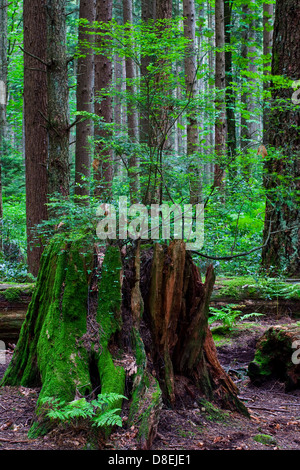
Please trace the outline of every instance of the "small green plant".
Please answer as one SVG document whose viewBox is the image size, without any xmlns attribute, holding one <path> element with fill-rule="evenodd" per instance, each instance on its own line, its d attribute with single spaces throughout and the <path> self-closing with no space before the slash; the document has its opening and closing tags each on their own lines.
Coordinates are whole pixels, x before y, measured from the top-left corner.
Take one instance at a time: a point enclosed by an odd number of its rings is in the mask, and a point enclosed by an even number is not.
<svg viewBox="0 0 300 470">
<path fill-rule="evenodd" d="M 233 304 L 228 304 L 227 306 L 220 308 L 215 308 L 211 307 L 209 311 L 211 316 L 209 318 L 208 323 L 211 324 L 217 321 L 223 322 L 222 323 L 223 328 L 228 329 L 230 330 L 236 323 L 238 316 L 242 313 L 240 310 L 236 310 L 236 306 Z"/>
<path fill-rule="evenodd" d="M 226 330 L 231 330 L 236 324 L 238 320 L 240 321 L 247 320 L 250 318 L 257 317 L 263 315 L 263 314 L 255 312 L 247 314 L 241 316 L 242 312 L 238 310 L 236 304 L 227 304 L 229 305 L 219 308 L 220 309 L 211 307 L 209 310 L 210 316 L 207 323 L 211 324 L 215 322 L 222 322 L 222 327 Z"/>
<path fill-rule="evenodd" d="M 91 422 L 93 426 L 105 428 L 116 425 L 117 426 L 122 427 L 122 419 L 119 414 L 121 409 L 114 406 L 123 399 L 127 399 L 125 396 L 114 393 L 108 393 L 104 394 L 99 394 L 96 400 L 89 402 L 84 398 L 76 399 L 70 402 L 66 402 L 52 397 L 47 397 L 41 402 L 51 409 L 45 414 L 51 420 L 73 425 L 77 426 L 84 421 L 87 420 Z"/>
</svg>

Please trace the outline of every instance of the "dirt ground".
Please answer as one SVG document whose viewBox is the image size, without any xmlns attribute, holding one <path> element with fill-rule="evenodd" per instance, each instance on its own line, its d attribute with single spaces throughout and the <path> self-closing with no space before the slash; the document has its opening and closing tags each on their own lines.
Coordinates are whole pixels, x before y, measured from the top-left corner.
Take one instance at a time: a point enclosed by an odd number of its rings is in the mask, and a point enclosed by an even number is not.
<svg viewBox="0 0 300 470">
<path fill-rule="evenodd" d="M 289 318 L 277 318 L 271 317 L 255 323 L 241 325 L 231 333 L 229 342 L 217 344 L 219 360 L 223 367 L 230 375 L 239 388 L 239 396 L 249 410 L 251 417 L 247 418 L 237 413 L 224 410 L 212 410 L 205 404 L 192 403 L 188 406 L 179 404 L 175 409 L 163 408 L 156 438 L 153 443 L 152 450 L 290 450 L 300 450 L 300 390 L 285 393 L 284 384 L 274 380 L 258 387 L 251 384 L 247 375 L 247 365 L 253 359 L 256 341 L 269 326 L 276 324 L 286 324 L 294 321 Z M 0 391 L 0 450 L 76 450 L 87 449 L 85 433 L 69 429 L 52 432 L 38 439 L 28 439 L 27 434 L 33 419 L 36 401 L 40 390 L 21 387 L 2 387 Z M 125 421 L 123 427 L 114 432 L 104 448 L 108 450 L 135 450 L 137 429 L 128 428 Z M 267 435 L 265 443 L 256 442 L 256 435 Z M 0 365 L 0 380 L 5 370 L 6 365 Z"/>
</svg>

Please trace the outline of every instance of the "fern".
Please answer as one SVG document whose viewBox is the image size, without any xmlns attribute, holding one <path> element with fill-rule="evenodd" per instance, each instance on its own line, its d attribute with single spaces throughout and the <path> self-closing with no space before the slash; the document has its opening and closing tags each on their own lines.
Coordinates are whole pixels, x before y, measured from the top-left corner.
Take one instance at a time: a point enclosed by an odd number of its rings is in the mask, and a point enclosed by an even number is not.
<svg viewBox="0 0 300 470">
<path fill-rule="evenodd" d="M 93 418 L 93 425 L 99 427 L 113 426 L 116 425 L 120 427 L 122 427 L 122 419 L 119 414 L 120 410 L 120 408 L 114 408 L 116 409 L 109 410 L 105 412 L 100 414 L 100 415 Z"/>
<path fill-rule="evenodd" d="M 128 399 L 124 396 L 119 394 L 111 393 L 99 394 L 96 400 L 89 402 L 84 398 L 79 399 L 69 402 L 65 402 L 55 398 L 51 397 L 44 398 L 41 402 L 49 408 L 46 414 L 50 419 L 74 424 L 82 420 L 91 420 L 93 425 L 99 427 L 112 426 L 116 425 L 120 427 L 122 426 L 122 419 L 119 414 L 122 408 L 111 408 L 119 401 L 123 399 Z"/>
</svg>

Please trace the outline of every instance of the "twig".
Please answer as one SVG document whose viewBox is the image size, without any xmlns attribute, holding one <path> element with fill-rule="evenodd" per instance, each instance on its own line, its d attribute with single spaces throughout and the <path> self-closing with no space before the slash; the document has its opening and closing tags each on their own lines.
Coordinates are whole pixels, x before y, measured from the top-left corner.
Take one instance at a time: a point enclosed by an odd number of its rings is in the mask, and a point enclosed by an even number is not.
<svg viewBox="0 0 300 470">
<path fill-rule="evenodd" d="M 43 64 L 47 67 L 49 66 L 49 64 L 40 58 L 34 55 L 29 52 L 24 50 L 20 45 L 19 47 L 23 53 L 24 53 L 37 60 Z"/>
<path fill-rule="evenodd" d="M 14 2 L 11 2 L 7 4 L 0 7 L 0 9 L 2 9 L 6 8 Z"/>
<path fill-rule="evenodd" d="M 203 253 L 196 251 L 190 250 L 194 253 L 198 255 L 207 259 L 218 260 L 231 260 L 238 257 L 246 256 L 265 247 L 267 244 L 270 238 L 271 232 L 271 223 L 270 221 L 269 231 L 267 239 L 264 244 L 258 247 L 252 249 L 246 252 L 241 253 L 233 255 L 220 257 L 217 257 L 206 255 Z"/>
</svg>

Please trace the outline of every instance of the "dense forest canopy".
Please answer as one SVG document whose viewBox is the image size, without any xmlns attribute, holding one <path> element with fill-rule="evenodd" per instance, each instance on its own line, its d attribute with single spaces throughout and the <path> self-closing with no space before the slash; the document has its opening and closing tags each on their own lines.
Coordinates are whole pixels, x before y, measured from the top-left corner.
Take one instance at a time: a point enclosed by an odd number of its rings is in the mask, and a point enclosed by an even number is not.
<svg viewBox="0 0 300 470">
<path fill-rule="evenodd" d="M 33 255 L 36 238 L 32 229 L 39 224 L 38 234 L 44 244 L 59 225 L 68 230 L 94 221 L 99 202 L 116 202 L 120 196 L 127 196 L 132 203 L 203 204 L 205 209 L 205 237 L 200 256 L 193 254 L 201 267 L 211 258 L 220 274 L 280 275 L 298 277 L 299 271 L 299 159 L 289 160 L 299 151 L 294 137 L 297 133 L 298 103 L 292 97 L 297 88 L 297 70 L 278 63 L 275 42 L 272 53 L 275 2 L 232 1 L 158 2 L 153 11 L 153 2 L 110 1 L 86 3 L 77 1 L 45 2 L 53 28 L 42 11 L 32 2 L 14 0 L 8 3 L 3 0 L 0 5 L 1 21 L 1 167 L 1 235 L 2 251 L 1 276 L 3 280 L 24 279 L 32 272 L 36 277 L 39 255 Z M 281 105 L 285 107 L 286 122 L 291 121 L 291 135 L 286 134 L 280 116 Z M 289 220 L 280 217 L 289 210 Z M 281 134 L 286 135 L 281 143 L 277 137 Z M 283 245 L 287 247 L 282 254 L 279 247 Z"/>
</svg>

